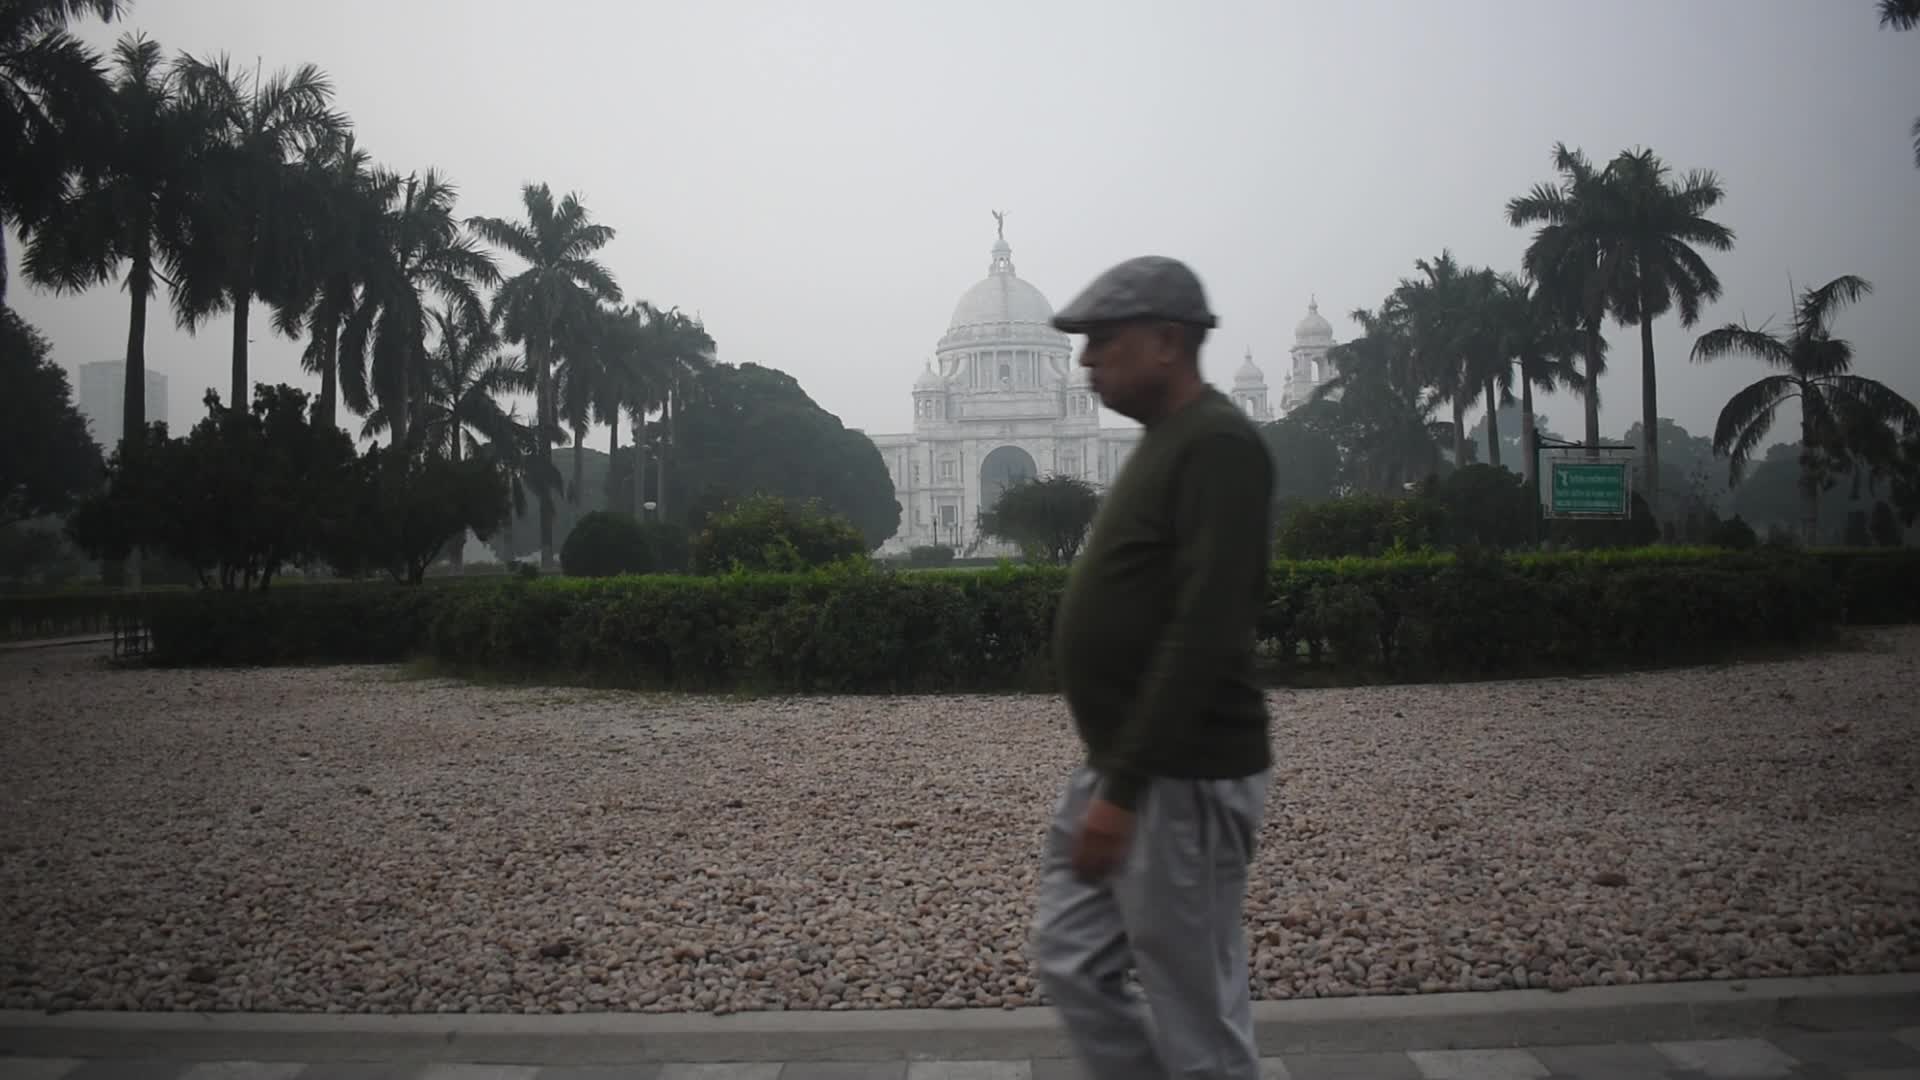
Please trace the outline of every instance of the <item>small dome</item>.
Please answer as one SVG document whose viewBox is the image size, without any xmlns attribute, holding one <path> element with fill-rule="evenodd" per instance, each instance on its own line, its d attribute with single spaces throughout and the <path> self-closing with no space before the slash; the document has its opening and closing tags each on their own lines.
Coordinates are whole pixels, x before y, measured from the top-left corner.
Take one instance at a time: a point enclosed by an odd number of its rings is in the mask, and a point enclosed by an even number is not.
<svg viewBox="0 0 1920 1080">
<path fill-rule="evenodd" d="M 1070 367 L 1067 383 L 1069 387 L 1082 387 L 1090 385 L 1090 374 L 1088 369 L 1080 364 L 1074 362 Z"/>
<path fill-rule="evenodd" d="M 1263 373 L 1254 361 L 1249 348 L 1241 366 L 1237 369 L 1234 379 L 1234 387 L 1239 388 L 1258 388 L 1266 385 Z"/>
<path fill-rule="evenodd" d="M 1317 300 L 1310 300 L 1307 316 L 1297 324 L 1295 332 L 1296 344 L 1304 346 L 1331 346 L 1333 342 L 1333 332 L 1330 323 L 1318 313 Z"/>
<path fill-rule="evenodd" d="M 944 388 L 945 382 L 935 371 L 930 362 L 925 367 L 922 374 L 916 379 L 913 387 L 915 391 L 937 391 Z"/>
</svg>

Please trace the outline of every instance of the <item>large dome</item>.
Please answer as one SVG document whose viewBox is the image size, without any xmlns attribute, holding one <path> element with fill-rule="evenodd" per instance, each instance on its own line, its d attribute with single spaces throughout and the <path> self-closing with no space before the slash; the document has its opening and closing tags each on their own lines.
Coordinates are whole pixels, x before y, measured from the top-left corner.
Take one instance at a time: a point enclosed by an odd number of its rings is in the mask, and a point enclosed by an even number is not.
<svg viewBox="0 0 1920 1080">
<path fill-rule="evenodd" d="M 956 303 L 949 329 L 1006 324 L 1050 325 L 1054 312 L 1049 302 L 1035 286 L 1017 277 L 1013 268 L 1009 244 L 1002 238 L 994 244 L 988 276 L 968 289 Z"/>
</svg>

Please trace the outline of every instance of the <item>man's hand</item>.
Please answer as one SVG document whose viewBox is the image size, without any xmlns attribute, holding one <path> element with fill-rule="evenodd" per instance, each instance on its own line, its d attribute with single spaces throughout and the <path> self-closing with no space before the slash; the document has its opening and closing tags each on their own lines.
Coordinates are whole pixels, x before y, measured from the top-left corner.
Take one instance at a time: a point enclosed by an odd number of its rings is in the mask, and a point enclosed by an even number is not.
<svg viewBox="0 0 1920 1080">
<path fill-rule="evenodd" d="M 1128 854 L 1133 832 L 1135 814 L 1099 797 L 1090 802 L 1075 841 L 1072 859 L 1073 869 L 1085 881 L 1095 881 L 1107 877 L 1121 866 Z"/>
</svg>

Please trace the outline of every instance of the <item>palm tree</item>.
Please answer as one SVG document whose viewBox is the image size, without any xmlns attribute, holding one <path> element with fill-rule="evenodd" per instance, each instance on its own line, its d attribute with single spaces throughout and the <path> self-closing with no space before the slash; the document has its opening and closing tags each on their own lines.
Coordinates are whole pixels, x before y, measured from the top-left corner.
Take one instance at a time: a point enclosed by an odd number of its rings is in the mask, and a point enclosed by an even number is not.
<svg viewBox="0 0 1920 1080">
<path fill-rule="evenodd" d="M 1402 278 L 1383 308 L 1383 313 L 1405 329 L 1419 377 L 1434 390 L 1437 401 L 1451 405 L 1455 466 L 1462 467 L 1469 461 L 1465 413 L 1479 391 L 1481 383 L 1470 361 L 1473 328 L 1470 322 L 1473 271 L 1464 268 L 1444 249 L 1437 258 L 1415 260 L 1421 278 Z"/>
<path fill-rule="evenodd" d="M 523 428 L 511 409 L 501 407 L 501 399 L 532 391 L 532 377 L 518 357 L 501 354 L 498 336 L 484 318 L 471 322 L 471 313 L 441 307 L 428 312 L 435 330 L 435 346 L 427 358 L 426 381 L 411 410 L 417 414 L 417 427 L 411 438 L 429 452 L 455 462 L 480 455 L 486 443 L 517 444 Z M 374 438 L 393 429 L 394 402 L 382 402 L 369 413 L 361 431 L 362 438 Z"/>
<path fill-rule="evenodd" d="M 1650 150 L 1620 153 L 1608 167 L 1604 188 L 1609 194 L 1605 216 L 1609 244 L 1617 246 L 1622 253 L 1612 306 L 1620 324 L 1639 326 L 1642 353 L 1643 431 L 1658 432 L 1656 371 L 1652 321 L 1677 307 L 1683 327 L 1692 328 L 1699 320 L 1701 303 L 1718 299 L 1722 292 L 1718 278 L 1696 248 L 1725 252 L 1733 246 L 1734 232 L 1704 215 L 1724 198 L 1724 189 L 1711 171 L 1693 171 L 1677 182 L 1670 179 L 1670 169 Z M 1647 502 L 1658 513 L 1660 480 L 1658 440 L 1650 436 L 1642 451 Z"/>
<path fill-rule="evenodd" d="M 0 0 L 0 163 L 0 254 L 0 301 L 5 299 L 8 269 L 4 224 L 12 223 L 27 238 L 57 204 L 72 173 L 92 166 L 92 158 L 107 152 L 112 138 L 112 102 L 100 56 L 69 33 L 68 25 L 89 14 L 110 22 L 125 12 L 125 0 Z"/>
<path fill-rule="evenodd" d="M 1525 453 L 1522 474 L 1530 489 L 1538 469 L 1538 457 L 1534 450 L 1534 436 L 1537 429 L 1534 390 L 1553 392 L 1565 387 L 1578 389 L 1583 381 L 1572 359 L 1580 354 L 1582 336 L 1560 318 L 1558 313 L 1528 283 L 1508 274 L 1500 276 L 1496 301 L 1500 352 L 1517 365 L 1522 424 L 1521 444 Z M 1496 437 L 1490 422 L 1489 437 Z"/>
<path fill-rule="evenodd" d="M 277 307 L 302 303 L 301 284 L 311 279 L 302 220 L 289 208 L 298 202 L 298 162 L 310 147 L 338 139 L 347 127 L 346 119 L 331 108 L 332 88 L 324 73 L 310 64 L 264 81 L 236 70 L 225 55 L 205 62 L 183 53 L 174 67 L 184 99 L 191 110 L 208 118 L 214 133 L 190 230 L 187 265 L 174 291 L 176 310 L 189 328 L 217 313 L 232 312 L 231 406 L 245 410 L 248 400 L 248 327 L 252 302 L 262 300 Z"/>
<path fill-rule="evenodd" d="M 558 427 L 559 415 L 553 384 L 554 346 L 566 319 L 599 303 L 620 303 L 621 291 L 610 272 L 592 256 L 615 237 L 613 228 L 593 222 L 575 193 L 556 202 L 547 184 L 527 185 L 522 190 L 526 220 L 513 223 L 497 217 L 472 217 L 467 223 L 484 239 L 513 253 L 528 265 L 495 293 L 494 308 L 507 340 L 523 343 L 535 379 L 536 439 L 542 475 L 552 473 L 550 431 Z M 550 566 L 553 560 L 552 500 L 550 490 L 540 490 L 541 565 Z"/>
<path fill-rule="evenodd" d="M 1619 277 L 1622 252 L 1608 242 L 1606 175 L 1594 169 L 1582 153 L 1556 143 L 1551 158 L 1562 179 L 1557 185 L 1537 184 L 1528 194 L 1509 200 L 1506 210 L 1512 226 L 1539 225 L 1524 255 L 1523 266 L 1537 287 L 1538 295 L 1581 333 L 1585 367 L 1581 390 L 1585 408 L 1585 439 L 1590 456 L 1599 456 L 1599 378 L 1605 372 L 1603 325 Z"/>
<path fill-rule="evenodd" d="M 375 184 L 391 195 L 377 228 L 379 251 L 365 265 L 366 278 L 359 301 L 345 323 L 340 342 L 341 382 L 349 406 L 364 414 L 375 397 L 391 419 L 395 445 L 410 446 L 410 426 L 428 377 L 426 339 L 430 319 L 422 295 L 430 290 L 451 306 L 464 327 L 489 322 L 477 286 L 497 284 L 501 277 L 492 259 L 462 228 L 452 213 L 458 191 L 431 168 L 423 176 L 411 175 L 395 186 L 377 180 Z"/>
<path fill-rule="evenodd" d="M 115 49 L 117 72 L 112 86 L 114 131 L 102 150 L 98 169 L 69 188 L 58 209 L 30 238 L 23 268 L 29 280 L 58 292 L 81 291 L 111 280 L 125 267 L 124 286 L 130 298 L 122 410 L 123 450 L 133 455 L 145 444 L 145 343 L 148 304 L 158 282 L 179 278 L 184 256 L 183 216 L 203 131 L 195 116 L 182 108 L 165 69 L 160 45 L 142 35 L 122 36 Z"/>
<path fill-rule="evenodd" d="M 1859 277 L 1847 274 L 1801 294 L 1789 330 L 1775 333 L 1731 323 L 1702 335 L 1693 346 L 1692 359 L 1703 363 L 1734 352 L 1752 355 L 1779 372 L 1760 379 L 1732 396 L 1720 413 L 1713 441 L 1715 453 L 1729 456 L 1731 482 L 1736 485 L 1752 455 L 1769 432 L 1779 407 L 1789 400 L 1798 399 L 1801 411 L 1800 453 L 1803 543 L 1814 543 L 1817 533 L 1818 499 L 1826 472 L 1860 446 L 1862 429 L 1900 424 L 1909 434 L 1920 429 L 1920 411 L 1894 391 L 1875 380 L 1851 374 L 1854 350 L 1849 342 L 1831 336 L 1831 325 L 1839 310 L 1871 293 L 1870 283 Z"/>
<path fill-rule="evenodd" d="M 652 368 L 657 374 L 661 395 L 660 406 L 665 427 L 661 453 L 656 458 L 656 510 L 663 514 L 666 502 L 666 448 L 673 444 L 675 414 L 703 386 L 699 376 L 715 362 L 715 343 L 698 317 L 690 317 L 675 308 L 664 311 L 649 309 L 653 315 L 647 327 L 651 335 L 647 350 L 653 361 Z"/>
<path fill-rule="evenodd" d="M 371 159 L 349 132 L 343 138 L 314 145 L 304 158 L 298 191 L 302 198 L 298 211 L 306 222 L 304 269 L 308 276 L 292 292 L 292 298 L 276 312 L 276 328 L 291 338 L 304 329 L 309 341 L 301 357 L 304 370 L 321 377 L 321 390 L 316 402 L 315 423 L 329 427 L 338 426 L 340 334 L 385 246 L 381 232 L 384 211 L 395 196 L 399 178 L 371 167 Z"/>
<path fill-rule="evenodd" d="M 1920 25 L 1920 0 L 1879 0 L 1880 26 L 1884 28 L 1890 26 L 1897 31 L 1909 30 Z M 1909 132 L 1914 140 L 1915 166 L 1920 169 L 1920 119 L 1916 119 Z"/>
</svg>

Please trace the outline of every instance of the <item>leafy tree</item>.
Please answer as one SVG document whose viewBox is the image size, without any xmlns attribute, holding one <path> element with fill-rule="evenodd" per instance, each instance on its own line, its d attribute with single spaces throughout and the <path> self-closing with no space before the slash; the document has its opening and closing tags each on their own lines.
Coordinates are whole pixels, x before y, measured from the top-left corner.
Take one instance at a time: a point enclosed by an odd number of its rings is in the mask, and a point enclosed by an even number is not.
<svg viewBox="0 0 1920 1080">
<path fill-rule="evenodd" d="M 859 530 L 846 519 L 833 513 L 818 500 L 792 501 L 765 494 L 751 496 L 708 516 L 692 543 L 692 566 L 695 573 L 712 575 L 738 570 L 783 572 L 825 566 L 862 556 L 868 548 Z"/>
<path fill-rule="evenodd" d="M 1874 544 L 1884 547 L 1898 547 L 1902 545 L 1903 530 L 1891 506 L 1885 500 L 1878 500 L 1874 504 L 1870 519 L 1869 532 Z"/>
<path fill-rule="evenodd" d="M 1332 439 L 1343 461 L 1339 487 L 1345 492 L 1366 491 L 1399 494 L 1408 484 L 1438 472 L 1442 457 L 1436 438 L 1445 429 L 1430 418 L 1437 401 L 1422 380 L 1404 323 L 1404 313 L 1386 304 L 1378 314 L 1362 309 L 1351 314 L 1364 330 L 1360 337 L 1333 347 L 1328 356 L 1334 372 L 1306 406 L 1289 415 Z"/>
<path fill-rule="evenodd" d="M 1416 551 L 1439 547 L 1443 540 L 1444 510 L 1432 497 L 1392 497 L 1369 493 L 1296 508 L 1282 525 L 1277 543 L 1278 554 L 1295 560 L 1340 558 L 1349 556 L 1378 557 L 1393 551 Z"/>
<path fill-rule="evenodd" d="M 1713 439 L 1715 451 L 1729 457 L 1730 474 L 1736 483 L 1754 449 L 1764 440 L 1782 403 L 1798 399 L 1801 413 L 1800 459 L 1802 507 L 1801 536 L 1803 543 L 1814 544 L 1818 529 L 1819 494 L 1829 474 L 1857 447 L 1862 431 L 1898 424 L 1910 433 L 1920 427 L 1920 410 L 1879 381 L 1852 374 L 1853 350 L 1849 342 L 1831 336 L 1831 325 L 1839 310 L 1869 294 L 1871 284 L 1855 275 L 1843 275 L 1819 287 L 1802 291 L 1790 328 L 1777 333 L 1732 323 L 1703 335 L 1694 345 L 1693 358 L 1703 363 L 1732 353 L 1747 353 L 1778 370 L 1733 395 L 1721 412 Z"/>
<path fill-rule="evenodd" d="M 293 387 L 261 385 L 250 410 L 223 407 L 216 393 L 206 395 L 208 413 L 185 438 L 169 439 L 164 425 L 151 425 L 139 453 L 113 455 L 107 489 L 80 506 L 69 521 L 69 536 L 92 555 L 116 560 L 138 547 L 190 565 L 203 586 L 233 590 L 266 589 L 283 566 L 309 563 L 338 532 L 340 518 L 357 505 L 354 450 L 345 432 L 309 423 L 310 395 Z"/>
<path fill-rule="evenodd" d="M 679 478 L 684 498 L 662 518 L 696 527 L 706 514 L 753 495 L 768 495 L 795 502 L 817 499 L 826 510 L 852 521 L 864 538 L 866 551 L 876 548 L 897 530 L 901 511 L 884 460 L 872 441 L 818 406 L 789 374 L 754 364 L 717 364 L 693 377 L 674 418 L 673 441 L 662 447 L 659 426 L 655 425 L 655 458 L 663 456 Z M 610 490 L 631 489 L 632 457 L 616 464 Z"/>
<path fill-rule="evenodd" d="M 1335 496 L 1341 477 L 1342 464 L 1339 446 L 1321 425 L 1314 423 L 1315 415 L 1327 411 L 1310 404 L 1279 420 L 1261 425 L 1260 434 L 1274 465 L 1274 498 L 1276 507 L 1321 501 Z"/>
<path fill-rule="evenodd" d="M 1532 541 L 1535 505 L 1532 490 L 1521 476 L 1497 465 L 1474 463 L 1424 486 L 1422 496 L 1433 499 L 1444 512 L 1443 534 L 1449 547 L 1471 546 L 1507 551 L 1527 546 Z"/>
<path fill-rule="evenodd" d="M 992 508 L 979 514 L 979 534 L 1019 546 L 1029 561 L 1065 564 L 1072 561 L 1086 539 L 1101 501 L 1098 492 L 1086 481 L 1067 475 L 1054 475 L 1022 481 L 1007 488 Z"/>
<path fill-rule="evenodd" d="M 577 321 L 598 303 L 619 303 L 622 293 L 611 272 L 593 256 L 615 237 L 615 229 L 593 222 L 583 203 L 571 192 L 557 203 L 548 185 L 530 185 L 523 187 L 524 222 L 511 222 L 497 217 L 473 217 L 467 223 L 481 238 L 512 253 L 527 264 L 526 269 L 502 284 L 492 303 L 506 340 L 525 343 L 527 360 L 535 379 L 535 442 L 543 474 L 553 471 L 550 433 L 559 429 L 559 405 L 553 386 L 555 350 L 563 338 L 568 320 Z M 553 501 L 550 489 L 539 489 L 541 566 L 552 566 L 554 551 Z"/>
<path fill-rule="evenodd" d="M 99 56 L 70 32 L 70 23 L 88 14 L 110 22 L 125 12 L 125 0 L 0 0 L 0 163 L 0 284 L 0 302 L 5 298 L 9 262 L 4 225 L 12 224 L 27 236 L 54 210 L 72 173 L 94 166 L 112 140 L 112 103 Z"/>
<path fill-rule="evenodd" d="M 89 433 L 86 420 L 75 407 L 66 373 L 52 358 L 48 340 L 10 308 L 0 305 L 0 527 L 67 510 L 76 498 L 99 486 L 104 468 L 101 451 Z"/>
<path fill-rule="evenodd" d="M 301 356 L 303 369 L 320 377 L 321 387 L 317 404 L 317 422 L 330 426 L 338 424 L 340 333 L 355 307 L 360 291 L 377 271 L 386 248 L 386 209 L 394 199 L 400 179 L 374 167 L 350 131 L 339 137 L 311 144 L 303 156 L 300 173 L 293 187 L 300 200 L 290 210 L 301 216 L 304 231 L 302 272 L 287 301 L 276 310 L 276 328 L 291 338 L 304 328 L 309 341 Z M 366 398 L 363 378 L 360 397 Z"/>
<path fill-rule="evenodd" d="M 124 286 L 130 298 L 121 431 L 135 436 L 146 427 L 145 341 L 149 300 L 161 278 L 180 278 L 186 253 L 185 214 L 196 187 L 197 156 L 207 126 L 181 104 L 175 82 L 165 69 L 160 44 L 137 34 L 121 38 L 115 50 L 117 72 L 112 86 L 112 136 L 97 150 L 98 166 L 68 190 L 55 211 L 30 240 L 23 268 L 29 280 L 60 292 L 78 292 L 114 279 L 124 265 Z M 136 451 L 144 442 L 136 436 L 128 444 Z"/>
<path fill-rule="evenodd" d="M 349 514 L 329 524 L 321 554 L 338 571 L 356 576 L 370 567 L 386 571 L 396 582 L 420 585 L 427 569 L 451 544 L 462 543 L 469 531 L 486 541 L 509 517 L 509 492 L 506 474 L 498 464 L 483 457 L 456 460 L 435 455 L 421 455 L 397 444 L 370 447 L 355 465 Z"/>
<path fill-rule="evenodd" d="M 311 148 L 341 139 L 347 120 L 331 108 L 332 84 L 313 64 L 261 81 L 236 68 L 226 55 L 205 61 L 183 54 L 173 68 L 186 109 L 208 128 L 204 180 L 190 215 L 182 272 L 172 291 L 180 322 L 191 327 L 218 313 L 232 314 L 230 402 L 248 401 L 248 351 L 250 311 L 256 299 L 277 307 L 303 306 L 303 286 L 312 280 L 304 221 L 288 208 L 298 204 L 303 189 L 299 163 Z"/>
</svg>

